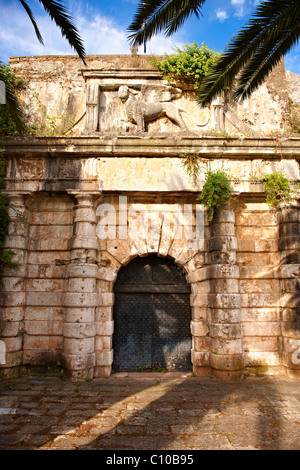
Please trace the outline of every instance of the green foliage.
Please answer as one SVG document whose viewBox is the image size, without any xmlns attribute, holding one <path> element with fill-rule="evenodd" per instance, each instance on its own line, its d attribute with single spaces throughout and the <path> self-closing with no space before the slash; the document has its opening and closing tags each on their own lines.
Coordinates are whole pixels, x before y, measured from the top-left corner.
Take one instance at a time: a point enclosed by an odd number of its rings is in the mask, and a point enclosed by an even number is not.
<svg viewBox="0 0 300 470">
<path fill-rule="evenodd" d="M 266 203 L 272 208 L 276 207 L 277 204 L 281 201 L 287 203 L 292 200 L 292 193 L 290 185 L 288 178 L 283 175 L 282 173 L 278 172 L 273 172 L 275 173 L 263 175 L 263 185 L 265 189 L 266 193 Z"/>
<path fill-rule="evenodd" d="M 18 106 L 17 100 L 16 91 L 24 86 L 24 80 L 13 73 L 8 65 L 0 62 L 0 78 L 5 84 L 7 101 L 6 105 L 0 105 L 0 135 L 14 135 L 18 134 L 24 130 L 24 125 L 21 114 L 21 111 Z"/>
<path fill-rule="evenodd" d="M 210 171 L 206 172 L 205 177 L 205 182 L 201 194 L 198 199 L 203 204 L 208 208 L 209 220 L 210 222 L 212 220 L 215 212 L 226 202 L 233 197 L 233 189 L 230 183 L 229 177 L 225 170 L 217 170 L 215 171 Z"/>
<path fill-rule="evenodd" d="M 207 75 L 210 67 L 216 63 L 220 55 L 213 50 L 209 49 L 204 43 L 199 47 L 197 43 L 194 42 L 190 45 L 186 43 L 182 50 L 178 46 L 175 50 L 176 52 L 170 55 L 167 55 L 166 59 L 160 60 L 154 56 L 153 61 L 154 65 L 158 67 L 164 78 L 169 81 L 184 81 L 193 85 L 195 90 L 196 90 L 200 87 L 203 77 Z"/>
</svg>

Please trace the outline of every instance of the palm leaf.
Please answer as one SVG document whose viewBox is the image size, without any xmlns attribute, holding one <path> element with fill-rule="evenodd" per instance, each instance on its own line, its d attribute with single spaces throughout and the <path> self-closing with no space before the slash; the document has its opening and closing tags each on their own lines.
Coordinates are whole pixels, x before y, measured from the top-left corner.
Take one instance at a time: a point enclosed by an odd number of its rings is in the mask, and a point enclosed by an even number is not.
<svg viewBox="0 0 300 470">
<path fill-rule="evenodd" d="M 260 57 L 263 62 L 264 66 L 260 68 L 259 83 L 263 80 L 277 62 L 277 56 L 288 51 L 297 40 L 296 37 L 300 35 L 299 25 L 300 17 L 300 2 L 297 0 L 271 0 L 266 1 L 259 5 L 253 17 L 246 26 L 235 36 L 231 40 L 220 59 L 204 80 L 200 90 L 199 101 L 202 105 L 207 104 L 226 87 L 230 87 L 237 74 L 248 64 L 252 64 L 258 66 L 257 58 Z M 292 41 L 285 40 L 285 44 L 289 47 L 276 48 L 277 42 L 280 43 L 281 33 L 286 32 L 288 38 L 289 33 L 295 28 L 295 30 Z M 243 93 L 241 89 L 243 81 L 241 83 L 236 97 L 247 96 L 247 93 Z M 248 91 L 253 90 L 256 86 L 254 77 L 251 86 L 247 87 Z M 254 68 L 249 65 L 245 76 L 251 72 Z M 275 56 L 272 62 L 272 53 L 273 49 Z"/>
<path fill-rule="evenodd" d="M 263 48 L 260 48 L 257 52 L 251 59 L 245 67 L 238 80 L 236 89 L 234 91 L 234 95 L 235 99 L 243 99 L 250 95 L 264 80 L 271 71 L 280 61 L 283 57 L 299 39 L 299 21 L 292 27 L 292 24 L 288 31 L 284 31 L 278 38 L 276 42 L 274 41 L 265 44 Z"/>
<path fill-rule="evenodd" d="M 27 13 L 32 23 L 36 33 L 36 35 L 40 43 L 44 45 L 43 39 L 39 30 L 36 22 L 32 12 L 29 6 L 26 1 L 22 0 L 19 0 L 22 5 Z"/>
<path fill-rule="evenodd" d="M 69 43 L 75 50 L 84 63 L 86 64 L 84 59 L 85 53 L 83 43 L 76 28 L 73 23 L 73 19 L 70 15 L 66 7 L 59 2 L 50 0 L 39 0 L 43 6 L 45 10 L 60 29 L 62 34 L 67 40 Z"/>
<path fill-rule="evenodd" d="M 60 2 L 49 0 L 39 0 L 50 17 L 56 24 L 60 28 L 62 35 L 66 38 L 69 43 L 75 50 L 86 66 L 85 57 L 84 59 L 85 53 L 83 43 L 76 28 L 73 23 L 73 19 L 70 15 L 66 7 Z M 27 2 L 23 0 L 19 0 L 22 5 L 25 9 L 34 27 L 37 36 L 39 41 L 43 44 L 43 40 L 30 8 Z"/>
<path fill-rule="evenodd" d="M 165 30 L 166 36 L 169 36 L 176 32 L 188 18 L 190 16 L 194 14 L 198 17 L 202 6 L 205 0 L 140 0 L 136 13 L 132 22 L 128 29 L 128 30 L 134 33 L 127 38 L 134 45 L 141 45 L 144 41 L 148 40 L 160 31 Z"/>
</svg>

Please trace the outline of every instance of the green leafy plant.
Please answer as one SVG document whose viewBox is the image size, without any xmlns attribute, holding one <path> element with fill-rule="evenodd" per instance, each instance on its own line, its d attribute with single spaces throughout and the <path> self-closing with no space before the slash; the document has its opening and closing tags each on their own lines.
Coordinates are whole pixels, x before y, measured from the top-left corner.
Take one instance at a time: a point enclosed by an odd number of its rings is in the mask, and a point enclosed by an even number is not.
<svg viewBox="0 0 300 470">
<path fill-rule="evenodd" d="M 217 170 L 215 171 L 210 171 L 206 172 L 205 177 L 205 182 L 201 194 L 198 199 L 206 206 L 208 210 L 209 220 L 210 222 L 212 220 L 216 211 L 226 202 L 233 197 L 233 188 L 231 185 L 229 177 L 226 170 Z"/>
<path fill-rule="evenodd" d="M 275 172 L 271 174 L 263 174 L 263 185 L 266 192 L 266 203 L 272 208 L 276 207 L 280 201 L 287 203 L 292 200 L 292 192 L 288 178 L 280 172 Z"/>
<path fill-rule="evenodd" d="M 14 135 L 22 133 L 24 131 L 25 127 L 23 119 L 22 111 L 19 105 L 17 97 L 17 91 L 23 88 L 25 84 L 24 78 L 19 77 L 12 72 L 10 66 L 1 62 L 0 63 L 0 80 L 5 83 L 6 97 L 6 104 L 0 104 L 0 135 Z"/>
<path fill-rule="evenodd" d="M 220 56 L 217 52 L 208 48 L 203 42 L 200 47 L 195 41 L 190 45 L 186 43 L 182 49 L 178 47 L 176 48 L 174 53 L 166 56 L 166 58 L 161 60 L 156 57 L 153 57 L 153 64 L 158 67 L 164 78 L 169 81 L 183 81 L 192 84 L 196 90 L 200 87 L 203 77 L 207 74 L 210 67 L 217 61 Z"/>
</svg>

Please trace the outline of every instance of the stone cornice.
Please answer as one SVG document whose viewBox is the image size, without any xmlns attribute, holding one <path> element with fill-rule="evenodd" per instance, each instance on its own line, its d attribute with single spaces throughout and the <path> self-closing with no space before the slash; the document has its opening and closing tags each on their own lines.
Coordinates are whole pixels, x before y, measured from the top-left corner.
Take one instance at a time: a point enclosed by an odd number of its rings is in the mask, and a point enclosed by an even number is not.
<svg viewBox="0 0 300 470">
<path fill-rule="evenodd" d="M 116 157 L 121 156 L 140 157 L 162 157 L 178 156 L 185 152 L 196 152 L 206 158 L 247 158 L 278 159 L 293 158 L 300 159 L 300 138 L 294 138 L 278 141 L 271 138 L 245 138 L 197 137 L 172 135 L 171 137 L 159 136 L 151 136 L 141 137 L 129 136 L 107 137 L 100 136 L 82 137 L 67 137 L 6 138 L 2 139 L 4 145 L 3 150 L 5 154 L 40 156 L 44 155 L 53 156 L 61 155 L 70 157 L 74 156 L 95 156 Z"/>
</svg>

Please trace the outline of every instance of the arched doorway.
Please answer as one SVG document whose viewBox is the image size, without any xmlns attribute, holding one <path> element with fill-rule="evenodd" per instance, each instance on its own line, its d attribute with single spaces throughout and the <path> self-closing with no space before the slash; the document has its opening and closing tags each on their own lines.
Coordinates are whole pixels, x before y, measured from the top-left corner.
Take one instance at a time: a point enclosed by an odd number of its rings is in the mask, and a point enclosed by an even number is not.
<svg viewBox="0 0 300 470">
<path fill-rule="evenodd" d="M 113 370 L 120 371 L 159 369 L 185 371 L 191 370 L 191 338 L 190 323 L 191 319 L 190 298 L 190 288 L 186 280 L 183 270 L 170 259 L 166 258 L 159 258 L 156 254 L 141 258 L 136 258 L 120 270 L 114 289 L 115 294 L 113 347 L 114 353 Z"/>
</svg>

